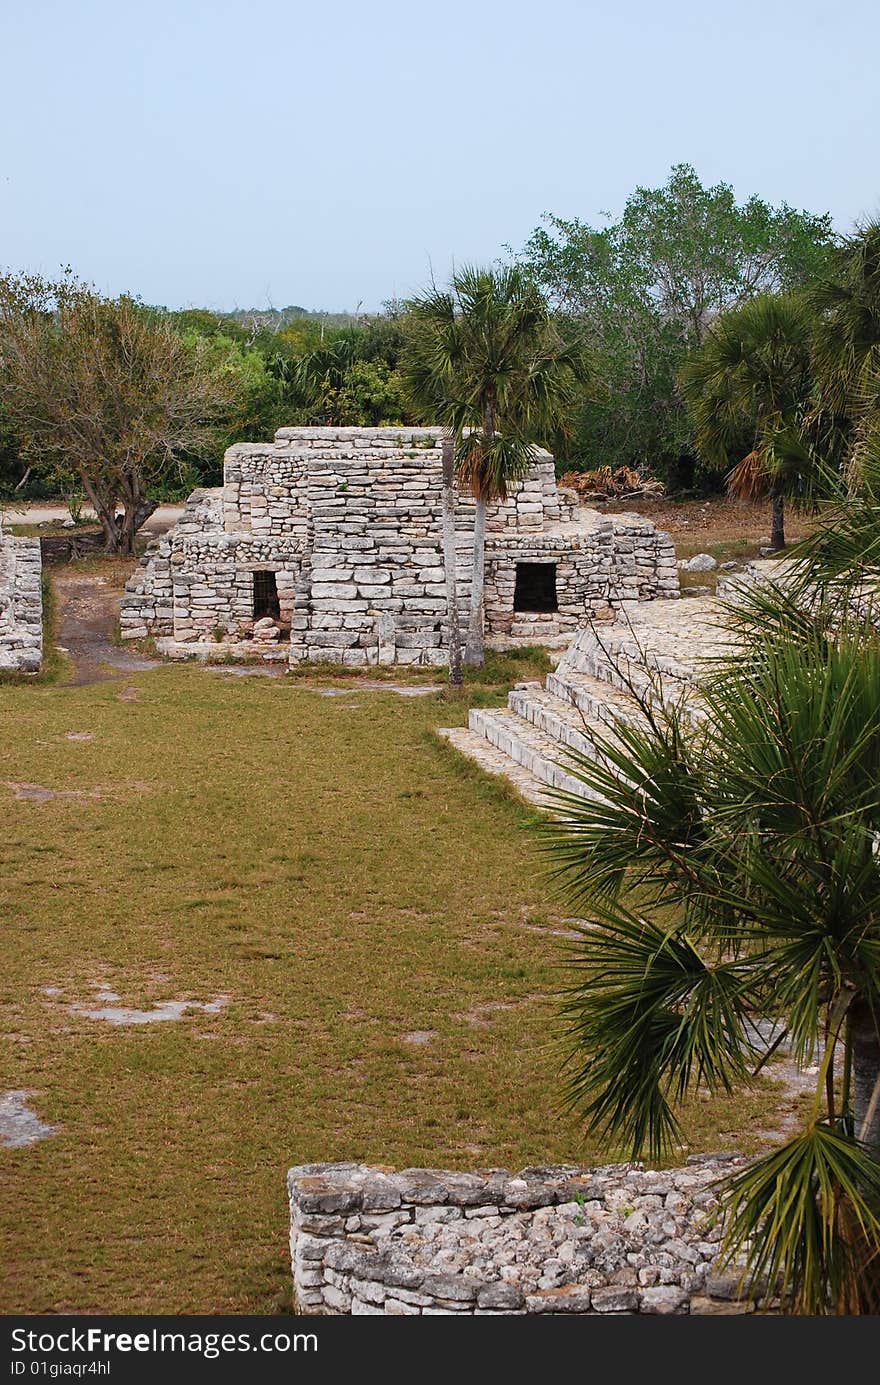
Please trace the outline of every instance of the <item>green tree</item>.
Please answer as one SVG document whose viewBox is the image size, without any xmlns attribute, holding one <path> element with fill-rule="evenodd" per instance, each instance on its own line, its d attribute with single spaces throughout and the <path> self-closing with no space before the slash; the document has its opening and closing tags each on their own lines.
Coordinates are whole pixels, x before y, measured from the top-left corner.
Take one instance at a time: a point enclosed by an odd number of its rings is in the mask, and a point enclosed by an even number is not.
<svg viewBox="0 0 880 1385">
<path fill-rule="evenodd" d="M 25 469 L 21 463 L 19 441 L 2 405 L 2 391 L 0 391 L 0 498 L 11 495 L 21 479 Z"/>
<path fill-rule="evenodd" d="M 570 1049 L 569 1098 L 592 1128 L 634 1156 L 664 1153 L 680 1134 L 674 1107 L 697 1088 L 726 1092 L 753 1079 L 785 1035 L 800 1065 L 817 1064 L 816 1088 L 799 1133 L 740 1173 L 725 1191 L 725 1251 L 744 1258 L 755 1280 L 781 1278 L 797 1312 L 877 1312 L 880 1233 L 880 639 L 870 615 L 829 626 L 826 614 L 776 590 L 741 610 L 737 646 L 699 685 L 704 718 L 642 697 L 642 721 L 597 740 L 597 759 L 577 756 L 574 771 L 594 798 L 559 797 L 560 818 L 546 829 L 558 887 L 591 922 L 575 955 L 575 971 L 565 1006 Z"/>
<path fill-rule="evenodd" d="M 729 491 L 749 500 L 768 494 L 772 500 L 771 548 L 779 550 L 785 546 L 784 505 L 786 496 L 803 502 L 812 496 L 812 454 L 804 439 L 804 427 L 812 396 L 811 342 L 812 318 L 805 300 L 799 296 L 764 294 L 718 316 L 705 334 L 702 344 L 681 369 L 681 384 L 690 412 L 697 451 L 710 467 L 728 470 Z"/>
<path fill-rule="evenodd" d="M 136 531 L 156 506 L 150 490 L 170 473 L 176 463 L 203 446 L 211 424 L 228 410 L 237 390 L 234 374 L 208 362 L 203 343 L 185 341 L 166 318 L 126 297 L 108 301 L 72 278 L 51 284 L 35 276 L 0 277 L 0 388 L 5 409 L 28 461 L 52 473 L 75 473 L 102 526 L 108 552 L 132 553 Z"/>
<path fill-rule="evenodd" d="M 815 374 L 821 388 L 810 426 L 833 464 L 839 456 L 841 443 L 850 444 L 850 464 L 858 467 L 861 443 L 880 418 L 880 221 L 874 220 L 857 229 L 836 252 L 827 273 L 810 286 L 807 297 L 814 318 L 813 347 Z"/>
<path fill-rule="evenodd" d="M 520 258 L 560 312 L 581 324 L 592 342 L 596 373 L 577 413 L 570 456 L 584 465 L 595 466 L 609 461 L 667 471 L 674 480 L 676 464 L 693 451 L 688 421 L 677 385 L 677 373 L 687 353 L 700 345 L 716 316 L 760 293 L 791 291 L 823 274 L 833 245 L 830 218 L 770 205 L 756 196 L 738 204 L 729 184 L 704 187 L 692 167 L 684 164 L 675 166 L 663 188 L 636 188 L 619 219 L 600 229 L 580 220 L 549 216 L 527 241 Z"/>
<path fill-rule="evenodd" d="M 291 396 L 300 415 L 310 423 L 334 426 L 376 426 L 417 421 L 403 396 L 399 367 L 404 334 L 399 315 L 395 313 L 365 320 L 357 325 L 325 333 L 325 339 L 301 354 L 291 375 L 292 387 Z"/>
<path fill-rule="evenodd" d="M 458 479 L 476 498 L 471 607 L 464 662 L 481 666 L 484 660 L 484 592 L 486 512 L 490 501 L 506 498 L 508 486 L 526 473 L 533 454 L 533 444 L 550 436 L 571 404 L 577 383 L 585 377 L 585 363 L 580 342 L 563 336 L 536 284 L 517 266 L 496 270 L 466 267 L 454 273 L 449 291 L 433 290 L 411 302 L 402 368 L 404 390 L 414 410 L 449 429 L 454 437 Z"/>
<path fill-rule="evenodd" d="M 382 359 L 370 360 L 355 360 L 345 373 L 335 401 L 335 408 L 339 424 L 343 426 L 384 426 L 405 421 L 409 418 L 399 373 L 390 369 Z"/>
<path fill-rule="evenodd" d="M 213 428 L 204 432 L 199 453 L 190 458 L 200 484 L 222 484 L 222 459 L 226 448 L 236 442 L 265 440 L 274 436 L 276 429 L 290 421 L 289 391 L 287 383 L 264 352 L 241 337 L 227 335 L 225 331 L 218 331 L 205 337 L 197 330 L 187 330 L 182 333 L 184 342 L 200 356 L 209 371 L 226 380 L 229 386 L 228 403 L 222 414 L 215 419 Z"/>
</svg>

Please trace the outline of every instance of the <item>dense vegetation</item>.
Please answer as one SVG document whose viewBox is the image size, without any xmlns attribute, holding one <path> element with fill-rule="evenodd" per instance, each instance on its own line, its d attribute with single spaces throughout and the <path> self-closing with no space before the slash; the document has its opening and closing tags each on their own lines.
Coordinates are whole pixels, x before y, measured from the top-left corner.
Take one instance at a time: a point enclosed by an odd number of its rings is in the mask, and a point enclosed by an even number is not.
<svg viewBox="0 0 880 1385">
<path fill-rule="evenodd" d="M 619 219 L 597 228 L 580 219 L 548 216 L 520 251 L 509 253 L 545 297 L 564 337 L 580 336 L 589 352 L 590 370 L 549 439 L 563 470 L 626 465 L 663 478 L 674 492 L 722 485 L 722 475 L 701 453 L 680 384 L 680 367 L 705 338 L 717 316 L 765 293 L 788 292 L 830 280 L 836 243 L 829 217 L 771 205 L 755 196 L 738 204 L 729 185 L 704 187 L 691 167 L 678 165 L 662 188 L 636 188 Z M 155 495 L 180 496 L 197 484 L 217 484 L 224 449 L 231 441 L 267 439 L 282 424 L 374 425 L 434 421 L 417 415 L 402 388 L 400 361 L 410 304 L 391 302 L 379 315 L 313 313 L 296 306 L 232 311 L 141 309 L 164 318 L 191 345 L 207 341 L 211 359 L 237 384 L 228 407 L 199 447 L 177 457 L 175 466 L 152 482 Z M 31 460 L 3 405 L 0 388 L 0 496 L 19 484 Z M 35 468 L 21 494 L 34 496 L 59 487 Z"/>
<path fill-rule="evenodd" d="M 699 348 L 688 357 L 679 373 L 697 448 L 707 464 L 727 473 L 729 489 L 744 499 L 771 496 L 774 503 L 774 547 L 784 547 L 783 508 L 786 499 L 807 508 L 837 491 L 841 483 L 851 491 L 863 480 L 864 458 L 880 428 L 880 222 L 869 222 L 830 252 L 825 273 L 796 292 L 760 295 L 713 319 Z"/>
</svg>

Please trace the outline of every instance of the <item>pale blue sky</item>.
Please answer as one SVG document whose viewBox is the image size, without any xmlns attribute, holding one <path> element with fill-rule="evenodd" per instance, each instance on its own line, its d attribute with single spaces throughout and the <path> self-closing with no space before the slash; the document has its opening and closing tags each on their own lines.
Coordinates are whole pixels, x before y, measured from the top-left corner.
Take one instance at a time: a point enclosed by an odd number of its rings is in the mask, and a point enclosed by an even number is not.
<svg viewBox="0 0 880 1385">
<path fill-rule="evenodd" d="M 544 211 L 596 220 L 604 209 L 617 214 L 634 185 L 663 183 L 673 162 L 691 162 L 705 181 L 729 181 L 737 191 L 833 214 L 839 229 L 880 208 L 880 6 L 876 0 L 745 0 L 720 6 L 704 0 L 445 0 L 441 3 L 272 0 L 0 0 L 3 117 L 0 129 L 0 264 L 52 273 L 65 263 L 109 293 L 128 290 L 167 305 L 373 307 L 446 275 L 453 261 L 488 262 L 523 242 Z"/>
</svg>

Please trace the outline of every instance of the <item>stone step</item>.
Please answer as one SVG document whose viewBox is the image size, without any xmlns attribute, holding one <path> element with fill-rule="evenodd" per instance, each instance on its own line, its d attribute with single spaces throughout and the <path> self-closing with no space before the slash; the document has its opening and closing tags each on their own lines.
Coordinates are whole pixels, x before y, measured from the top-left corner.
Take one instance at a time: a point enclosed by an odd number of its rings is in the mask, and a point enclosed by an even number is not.
<svg viewBox="0 0 880 1385">
<path fill-rule="evenodd" d="M 485 772 L 508 780 L 517 792 L 526 801 L 545 810 L 548 806 L 547 786 L 523 766 L 498 749 L 483 736 L 467 727 L 438 728 L 437 733 L 462 754 L 468 757 Z"/>
<path fill-rule="evenodd" d="M 642 697 L 652 705 L 680 706 L 688 719 L 699 720 L 708 715 L 699 697 L 699 678 L 711 673 L 711 658 L 731 653 L 731 637 L 720 622 L 717 603 L 653 601 L 628 610 L 616 623 L 581 628 L 553 673 L 548 674 L 543 687 L 539 683 L 521 684 L 509 694 L 507 709 L 472 709 L 467 733 L 447 733 L 454 744 L 492 773 L 507 775 L 526 797 L 542 806 L 540 785 L 588 797 L 597 796 L 575 776 L 566 754 L 573 751 L 603 763 L 595 740 L 609 737 L 615 727 L 647 725 L 637 698 Z M 520 786 L 523 774 L 528 774 L 527 793 Z"/>
<path fill-rule="evenodd" d="M 729 656 L 733 647 L 716 602 L 680 601 L 661 601 L 647 602 L 629 610 L 615 623 L 589 626 L 580 629 L 556 669 L 556 675 L 583 674 L 596 679 L 625 694 L 634 687 L 641 693 L 652 693 L 669 705 L 692 693 L 696 678 L 711 673 L 711 659 L 720 655 Z"/>
<path fill-rule="evenodd" d="M 508 709 L 552 739 L 563 749 L 571 749 L 591 759 L 600 759 L 595 737 L 608 737 L 611 727 L 608 721 L 586 713 L 567 699 L 561 698 L 549 689 L 536 686 L 512 691 L 508 698 Z"/>
<path fill-rule="evenodd" d="M 538 780 L 552 788 L 564 790 L 583 797 L 594 797 L 591 791 L 573 775 L 565 764 L 566 748 L 560 741 L 523 718 L 510 708 L 499 709 L 472 708 L 469 713 L 469 729 L 479 735 L 517 764 L 524 767 Z"/>
<path fill-rule="evenodd" d="M 677 694 L 688 672 L 680 667 L 673 667 L 671 661 L 659 659 L 649 651 L 641 651 L 635 641 L 623 636 L 608 637 L 601 644 L 589 642 L 579 650 L 575 667 L 565 666 L 565 660 L 557 671 L 563 678 L 574 672 L 580 673 L 606 688 L 631 698 L 633 691 L 644 697 L 657 689 L 659 674 L 662 685 Z"/>
<path fill-rule="evenodd" d="M 568 704 L 590 722 L 601 723 L 606 729 L 618 724 L 644 726 L 644 716 L 629 691 L 624 691 L 607 681 L 588 674 L 571 671 L 563 672 L 557 669 L 546 676 L 546 689 L 562 702 Z"/>
</svg>

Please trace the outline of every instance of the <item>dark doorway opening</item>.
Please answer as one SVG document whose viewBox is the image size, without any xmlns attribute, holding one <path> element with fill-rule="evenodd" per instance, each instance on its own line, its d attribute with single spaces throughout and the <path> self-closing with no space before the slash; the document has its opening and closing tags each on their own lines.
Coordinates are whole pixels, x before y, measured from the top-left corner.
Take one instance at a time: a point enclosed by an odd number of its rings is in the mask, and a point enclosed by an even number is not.
<svg viewBox="0 0 880 1385">
<path fill-rule="evenodd" d="M 514 611 L 521 612 L 548 613 L 558 611 L 555 563 L 525 563 L 516 564 L 516 575 L 514 597 Z"/>
<path fill-rule="evenodd" d="M 253 575 L 253 617 L 255 621 L 268 617 L 276 621 L 280 620 L 280 606 L 277 588 L 276 575 L 274 571 L 255 571 Z"/>
</svg>

